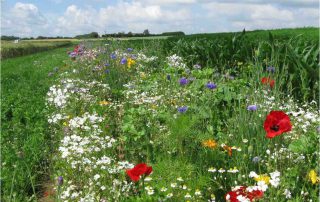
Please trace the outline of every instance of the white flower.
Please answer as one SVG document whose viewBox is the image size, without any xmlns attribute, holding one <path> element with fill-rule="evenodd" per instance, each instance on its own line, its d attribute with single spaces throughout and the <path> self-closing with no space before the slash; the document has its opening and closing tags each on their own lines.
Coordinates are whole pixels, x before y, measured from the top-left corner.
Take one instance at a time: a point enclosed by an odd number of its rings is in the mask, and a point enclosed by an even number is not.
<svg viewBox="0 0 320 202">
<path fill-rule="evenodd" d="M 241 202 L 250 202 L 250 199 L 241 195 L 238 195 L 237 198 L 238 201 Z"/>
<path fill-rule="evenodd" d="M 270 173 L 271 178 L 270 180 L 270 184 L 274 187 L 278 187 L 280 183 L 280 173 L 279 171 L 275 171 L 275 172 Z"/>
<path fill-rule="evenodd" d="M 195 192 L 196 197 L 197 196 L 201 196 L 201 192 L 198 188 Z"/>
<path fill-rule="evenodd" d="M 171 183 L 171 187 L 174 188 L 177 186 L 177 183 Z"/>
<path fill-rule="evenodd" d="M 264 183 L 266 182 L 263 181 L 258 181 L 257 183 L 258 189 L 264 192 L 268 189 L 268 185 Z"/>
<path fill-rule="evenodd" d="M 286 199 L 290 199 L 291 197 L 291 192 L 287 189 L 285 189 L 284 193 L 282 194 L 286 196 Z"/>
<path fill-rule="evenodd" d="M 172 193 L 168 193 L 170 194 L 166 194 L 168 195 L 165 197 L 170 198 L 174 195 Z"/>
<path fill-rule="evenodd" d="M 94 177 L 94 180 L 97 181 L 100 177 L 99 173 L 98 175 L 97 173 Z"/>
<path fill-rule="evenodd" d="M 249 174 L 249 177 L 252 178 L 258 177 L 258 175 L 253 171 L 252 170 Z"/>
<path fill-rule="evenodd" d="M 213 172 L 213 173 L 217 171 L 216 168 L 210 167 L 208 170 L 208 172 Z"/>
<path fill-rule="evenodd" d="M 224 173 L 226 170 L 221 168 L 217 171 L 220 173 Z"/>
<path fill-rule="evenodd" d="M 191 198 L 191 196 L 188 192 L 185 196 L 185 198 Z"/>
<path fill-rule="evenodd" d="M 159 190 L 162 192 L 168 191 L 167 190 L 167 188 L 163 187 Z"/>
</svg>

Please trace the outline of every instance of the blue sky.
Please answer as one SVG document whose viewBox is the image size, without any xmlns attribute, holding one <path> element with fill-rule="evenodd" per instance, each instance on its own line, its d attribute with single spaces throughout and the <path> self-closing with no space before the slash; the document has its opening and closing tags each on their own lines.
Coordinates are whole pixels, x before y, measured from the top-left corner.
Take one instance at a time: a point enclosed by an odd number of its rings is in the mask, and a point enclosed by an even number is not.
<svg viewBox="0 0 320 202">
<path fill-rule="evenodd" d="M 79 0 L 75 1 L 69 0 L 1 0 L 1 35 L 14 35 L 22 37 L 39 36 L 73 36 L 96 31 L 101 34 L 106 33 L 123 32 L 143 32 L 144 29 L 148 29 L 152 33 L 160 33 L 170 31 L 183 31 L 187 33 L 221 32 L 234 31 L 239 31 L 245 28 L 248 30 L 311 26 L 319 27 L 319 4 L 318 0 Z"/>
</svg>

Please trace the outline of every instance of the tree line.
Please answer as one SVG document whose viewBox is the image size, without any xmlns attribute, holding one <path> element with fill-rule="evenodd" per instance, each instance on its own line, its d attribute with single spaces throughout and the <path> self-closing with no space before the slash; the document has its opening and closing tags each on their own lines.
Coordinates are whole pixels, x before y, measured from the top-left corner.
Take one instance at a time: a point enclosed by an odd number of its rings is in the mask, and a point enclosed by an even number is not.
<svg viewBox="0 0 320 202">
<path fill-rule="evenodd" d="M 16 36 L 9 36 L 3 35 L 1 36 L 1 40 L 15 40 L 19 39 L 24 40 L 43 39 L 73 39 L 71 38 L 81 39 L 98 38 L 103 37 L 101 38 L 112 37 L 118 38 L 127 37 L 139 37 L 158 36 L 183 36 L 186 34 L 185 33 L 181 31 L 169 32 L 164 32 L 160 34 L 151 34 L 148 29 L 147 29 L 140 33 L 134 33 L 130 31 L 128 33 L 122 32 L 108 34 L 104 34 L 100 36 L 97 32 L 92 32 L 87 34 L 77 35 L 74 37 L 65 37 L 61 36 L 53 37 L 40 36 L 36 37 L 25 37 L 21 38 Z"/>
</svg>

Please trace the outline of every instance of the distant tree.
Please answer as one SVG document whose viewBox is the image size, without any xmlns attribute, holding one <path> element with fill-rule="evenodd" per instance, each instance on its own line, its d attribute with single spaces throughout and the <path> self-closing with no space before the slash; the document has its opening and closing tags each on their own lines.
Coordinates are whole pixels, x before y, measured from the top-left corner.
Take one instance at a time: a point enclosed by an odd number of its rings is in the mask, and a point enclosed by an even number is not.
<svg viewBox="0 0 320 202">
<path fill-rule="evenodd" d="M 7 36 L 3 35 L 2 37 L 1 35 L 1 40 L 14 40 L 19 39 L 19 37 L 13 36 Z"/>
<path fill-rule="evenodd" d="M 143 31 L 143 35 L 147 36 L 150 35 L 149 30 L 147 29 Z"/>
<path fill-rule="evenodd" d="M 47 39 L 47 37 L 43 36 L 38 36 L 37 39 Z"/>
<path fill-rule="evenodd" d="M 99 34 L 96 32 L 91 32 L 90 35 L 91 38 L 99 38 Z"/>
<path fill-rule="evenodd" d="M 178 31 L 174 32 L 165 32 L 160 35 L 164 36 L 184 36 L 185 34 L 185 33 L 181 31 Z"/>
<path fill-rule="evenodd" d="M 130 30 L 127 35 L 127 37 L 132 37 L 133 35 L 133 34 Z"/>
</svg>

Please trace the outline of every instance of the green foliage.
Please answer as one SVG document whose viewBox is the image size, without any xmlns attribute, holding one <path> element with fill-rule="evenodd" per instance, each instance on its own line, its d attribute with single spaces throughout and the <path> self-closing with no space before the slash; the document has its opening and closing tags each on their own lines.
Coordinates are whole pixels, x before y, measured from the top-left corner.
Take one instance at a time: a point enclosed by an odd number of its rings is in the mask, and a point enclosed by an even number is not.
<svg viewBox="0 0 320 202">
<path fill-rule="evenodd" d="M 64 65 L 63 60 L 68 57 L 64 47 L 50 52 L 40 53 L 29 56 L 5 60 L 1 62 L 2 69 L 1 92 L 1 160 L 2 164 L 1 171 L 1 196 L 3 201 L 27 201 L 29 197 L 42 191 L 42 182 L 48 179 L 50 171 L 49 168 L 48 155 L 52 152 L 50 143 L 51 137 L 49 132 L 45 108 L 45 98 L 47 91 L 53 81 L 54 75 L 48 78 L 48 73 L 54 70 L 54 67 L 61 67 Z"/>
<path fill-rule="evenodd" d="M 70 46 L 73 44 L 69 41 L 65 41 L 57 42 L 59 41 L 47 42 L 30 42 L 22 41 L 16 44 L 10 41 L 11 42 L 1 42 L 1 59 L 11 58 L 20 56 L 27 55 L 39 52 L 50 50 L 57 48 L 66 47 Z"/>
</svg>

